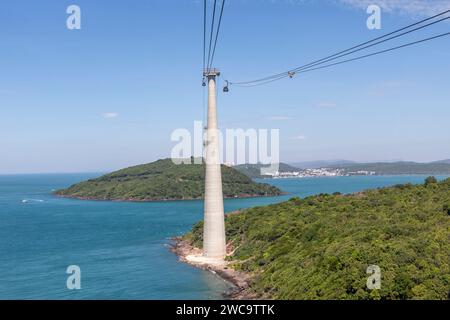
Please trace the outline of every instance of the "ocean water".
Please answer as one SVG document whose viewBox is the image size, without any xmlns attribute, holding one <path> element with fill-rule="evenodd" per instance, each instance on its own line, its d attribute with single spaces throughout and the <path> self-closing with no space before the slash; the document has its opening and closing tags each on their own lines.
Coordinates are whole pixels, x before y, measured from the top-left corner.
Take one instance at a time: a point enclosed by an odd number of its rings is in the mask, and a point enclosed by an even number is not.
<svg viewBox="0 0 450 320">
<path fill-rule="evenodd" d="M 177 257 L 169 250 L 170 238 L 187 232 L 202 216 L 203 203 L 199 201 L 136 203 L 73 200 L 54 197 L 52 191 L 98 175 L 94 174 L 57 174 L 51 175 L 18 175 L 0 176 L 0 299 L 220 299 L 229 288 L 228 284 L 210 272 L 197 269 L 178 261 Z M 325 192 L 329 193 L 337 191 L 345 193 L 408 182 L 422 183 L 425 176 L 399 176 L 373 177 L 345 177 L 265 180 L 290 194 L 279 197 L 226 200 L 226 211 L 284 201 L 294 196 L 305 196 Z M 71 264 L 81 267 L 81 290 L 68 290 L 66 286 L 67 277 L 66 270 Z"/>
</svg>

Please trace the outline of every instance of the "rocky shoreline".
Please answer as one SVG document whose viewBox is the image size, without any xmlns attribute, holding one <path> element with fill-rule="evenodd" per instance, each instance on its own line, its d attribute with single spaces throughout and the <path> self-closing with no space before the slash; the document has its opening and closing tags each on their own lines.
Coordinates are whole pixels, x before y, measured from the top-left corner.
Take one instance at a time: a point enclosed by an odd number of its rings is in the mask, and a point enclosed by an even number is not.
<svg viewBox="0 0 450 320">
<path fill-rule="evenodd" d="M 201 269 L 209 271 L 214 273 L 232 285 L 232 289 L 228 292 L 224 293 L 225 298 L 236 300 L 251 300 L 259 298 L 255 294 L 250 292 L 250 285 L 252 280 L 251 276 L 243 272 L 235 270 L 229 267 L 230 262 L 224 261 L 209 261 L 201 257 L 202 250 L 194 247 L 179 237 L 173 239 L 171 246 L 171 251 L 175 253 L 179 258 L 179 260 Z"/>
<path fill-rule="evenodd" d="M 188 201 L 203 200 L 203 197 L 197 198 L 170 199 L 145 199 L 123 198 L 101 198 L 91 197 L 77 196 L 67 195 L 61 194 L 57 192 L 54 192 L 53 195 L 62 198 L 90 201 L 100 201 L 123 202 L 169 202 L 184 201 Z M 231 197 L 224 196 L 224 199 L 240 199 L 255 198 L 276 197 L 280 196 L 287 195 L 287 193 L 282 193 L 280 194 L 259 195 L 255 194 L 242 194 Z"/>
</svg>

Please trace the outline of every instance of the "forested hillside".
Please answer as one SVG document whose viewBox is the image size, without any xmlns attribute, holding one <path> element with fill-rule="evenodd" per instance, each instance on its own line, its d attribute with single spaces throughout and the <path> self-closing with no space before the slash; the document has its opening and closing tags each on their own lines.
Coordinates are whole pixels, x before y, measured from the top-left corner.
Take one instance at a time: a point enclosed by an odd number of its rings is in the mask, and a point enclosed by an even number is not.
<svg viewBox="0 0 450 320">
<path fill-rule="evenodd" d="M 450 179 L 438 183 L 434 178 L 429 178 L 424 185 L 401 185 L 349 195 L 333 194 L 324 194 L 303 199 L 295 198 L 280 204 L 254 208 L 228 215 L 226 219 L 227 239 L 235 250 L 230 259 L 234 268 L 253 274 L 254 282 L 249 289 L 262 297 L 280 299 L 448 299 L 450 292 Z M 371 291 L 365 286 L 368 276 L 366 272 L 369 265 L 378 265 L 381 269 L 381 289 Z M 201 221 L 184 239 L 197 246 L 201 246 L 202 234 Z"/>
</svg>

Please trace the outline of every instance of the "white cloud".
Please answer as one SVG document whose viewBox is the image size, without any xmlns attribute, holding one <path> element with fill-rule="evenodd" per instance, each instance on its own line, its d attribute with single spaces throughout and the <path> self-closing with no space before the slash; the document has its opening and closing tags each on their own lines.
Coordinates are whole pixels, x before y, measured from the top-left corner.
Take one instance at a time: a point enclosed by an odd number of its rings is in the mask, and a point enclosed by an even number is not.
<svg viewBox="0 0 450 320">
<path fill-rule="evenodd" d="M 277 121 L 291 120 L 292 119 L 291 117 L 283 116 L 272 116 L 267 118 L 268 120 Z"/>
<path fill-rule="evenodd" d="M 399 91 L 401 89 L 406 86 L 406 84 L 401 82 L 395 81 L 384 81 L 386 82 L 379 83 L 373 86 L 369 89 L 369 95 L 372 96 L 379 97 L 383 97 L 395 92 Z"/>
<path fill-rule="evenodd" d="M 306 137 L 303 135 L 298 135 L 300 136 L 296 136 L 291 139 L 296 140 L 300 140 L 301 141 L 306 140 Z"/>
<path fill-rule="evenodd" d="M 334 102 L 328 101 L 323 101 L 318 103 L 317 102 L 316 107 L 325 108 L 333 108 L 337 106 L 338 105 Z"/>
<path fill-rule="evenodd" d="M 103 113 L 102 116 L 103 117 L 107 119 L 111 119 L 116 118 L 120 115 L 118 113 L 110 112 L 106 112 L 108 113 Z"/>
<path fill-rule="evenodd" d="M 393 13 L 408 14 L 418 16 L 429 16 L 448 10 L 450 7 L 450 0 L 339 0 L 337 1 L 343 4 L 360 9 L 366 9 L 370 5 L 377 5 L 381 7 L 383 11 Z"/>
<path fill-rule="evenodd" d="M 381 7 L 384 12 L 406 14 L 416 16 L 429 16 L 448 10 L 450 7 L 450 0 L 326 0 L 328 1 L 320 0 L 259 0 L 259 2 L 266 2 L 276 4 L 282 4 L 301 5 L 326 2 L 331 3 L 339 3 L 351 7 L 364 10 L 365 11 L 369 5 L 377 5 Z M 240 0 L 245 3 L 249 0 Z"/>
</svg>

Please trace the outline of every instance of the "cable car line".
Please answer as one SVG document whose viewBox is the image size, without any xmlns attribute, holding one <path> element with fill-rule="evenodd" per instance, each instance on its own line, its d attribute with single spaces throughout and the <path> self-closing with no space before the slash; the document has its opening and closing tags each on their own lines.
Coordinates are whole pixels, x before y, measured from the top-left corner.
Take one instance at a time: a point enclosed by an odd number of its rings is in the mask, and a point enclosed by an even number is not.
<svg viewBox="0 0 450 320">
<path fill-rule="evenodd" d="M 408 43 L 402 45 L 387 49 L 357 57 L 345 60 L 330 64 L 314 68 L 306 69 L 298 73 L 304 73 L 322 69 L 327 68 L 338 65 L 366 58 L 392 51 L 411 46 L 417 44 L 429 41 L 446 36 L 450 36 L 450 32 L 445 33 L 441 34 L 435 36 Z M 242 87 L 252 87 L 259 86 L 265 84 L 282 79 L 287 76 L 284 75 L 277 78 L 271 79 L 261 83 L 245 85 L 236 85 Z"/>
<path fill-rule="evenodd" d="M 297 74 L 304 70 L 307 70 L 311 68 L 343 57 L 366 49 L 374 46 L 378 44 L 386 42 L 395 38 L 397 38 L 410 33 L 437 23 L 445 20 L 450 19 L 450 17 L 446 17 L 428 24 L 408 31 L 400 34 L 380 41 L 364 47 L 349 52 L 329 59 L 324 60 L 319 63 L 311 63 L 302 67 L 297 68 L 287 72 L 287 74 L 285 73 L 280 74 L 276 77 L 263 81 L 263 83 L 268 83 L 265 81 L 272 80 L 278 80 L 287 77 L 293 78 Z M 240 83 L 229 83 L 235 85 L 243 85 Z M 248 83 L 251 84 L 253 83 Z"/>
<path fill-rule="evenodd" d="M 213 35 L 214 28 L 215 22 L 216 4 L 217 0 L 214 0 L 213 9 L 212 21 L 211 26 L 209 44 L 208 56 L 207 65 L 205 66 L 209 67 L 211 55 L 211 51 Z"/>
<path fill-rule="evenodd" d="M 443 18 L 425 25 L 403 33 L 375 43 L 368 46 L 364 45 L 366 45 L 385 38 L 389 36 L 418 25 L 435 18 L 446 14 L 450 12 L 450 9 L 430 17 L 415 23 L 394 31 L 384 35 L 365 42 L 356 46 L 350 48 L 318 60 L 285 72 L 277 74 L 267 77 L 250 81 L 238 82 L 229 82 L 230 85 L 248 85 L 260 83 L 264 84 L 270 82 L 278 80 L 288 76 L 293 77 L 297 72 L 308 68 L 314 66 L 322 64 L 356 52 L 393 39 L 432 25 L 445 20 L 449 19 L 450 17 Z M 365 46 L 364 49 L 359 47 Z"/>
<path fill-rule="evenodd" d="M 411 30 L 389 38 L 380 41 L 364 47 L 349 52 L 323 61 L 324 62 L 311 64 L 309 65 L 304 67 L 300 67 L 288 73 L 289 77 L 293 72 L 294 74 L 297 72 L 312 67 L 323 64 L 324 63 L 332 61 L 342 57 L 347 56 L 353 53 L 358 52 L 363 50 L 388 41 L 416 31 L 445 20 L 450 19 L 450 17 L 446 17 L 436 21 L 420 27 Z"/>
<path fill-rule="evenodd" d="M 206 19 L 207 11 L 207 0 L 204 0 L 203 13 L 203 70 L 205 69 L 206 65 L 206 27 L 207 23 Z M 202 85 L 205 86 L 206 86 L 205 78 L 203 76 Z"/>
<path fill-rule="evenodd" d="M 216 33 L 215 40 L 210 63 L 208 67 L 208 69 L 212 69 L 210 68 L 212 67 L 216 49 L 218 38 L 220 30 L 223 13 L 224 10 L 225 0 L 222 0 L 222 4 L 219 18 L 218 25 Z"/>
</svg>

